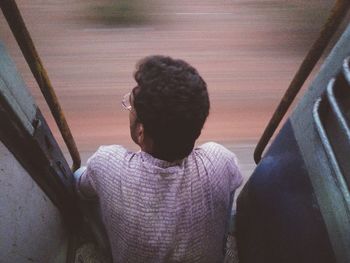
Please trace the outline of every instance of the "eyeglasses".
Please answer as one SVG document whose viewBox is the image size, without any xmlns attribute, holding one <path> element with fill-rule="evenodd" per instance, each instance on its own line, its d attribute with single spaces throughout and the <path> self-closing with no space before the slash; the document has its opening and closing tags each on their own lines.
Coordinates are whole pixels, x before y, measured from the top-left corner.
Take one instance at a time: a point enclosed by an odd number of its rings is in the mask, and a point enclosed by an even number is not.
<svg viewBox="0 0 350 263">
<path fill-rule="evenodd" d="M 123 96 L 122 103 L 121 101 L 123 108 L 124 106 L 124 109 L 131 111 L 132 109 L 132 107 L 130 103 L 130 98 L 131 92 L 128 93 Z"/>
</svg>

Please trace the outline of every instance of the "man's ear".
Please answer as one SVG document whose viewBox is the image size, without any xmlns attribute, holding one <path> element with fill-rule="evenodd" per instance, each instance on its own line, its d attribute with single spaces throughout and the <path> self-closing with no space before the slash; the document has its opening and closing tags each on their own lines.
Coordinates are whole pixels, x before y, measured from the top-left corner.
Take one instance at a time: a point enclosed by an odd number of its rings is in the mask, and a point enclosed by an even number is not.
<svg viewBox="0 0 350 263">
<path fill-rule="evenodd" d="M 139 145 L 145 144 L 144 143 L 144 127 L 142 123 L 138 123 L 137 126 L 137 138 Z"/>
<path fill-rule="evenodd" d="M 146 152 L 151 153 L 153 152 L 153 141 L 147 134 L 144 130 L 144 128 L 143 124 L 139 123 L 137 129 L 136 133 L 138 145 L 140 146 L 142 150 Z"/>
</svg>

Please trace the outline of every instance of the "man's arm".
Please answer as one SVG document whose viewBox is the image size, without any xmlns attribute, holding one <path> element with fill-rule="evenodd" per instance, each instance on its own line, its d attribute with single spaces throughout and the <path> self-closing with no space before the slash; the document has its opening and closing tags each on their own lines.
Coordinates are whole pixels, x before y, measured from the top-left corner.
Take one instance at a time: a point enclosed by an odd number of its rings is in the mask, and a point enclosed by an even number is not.
<svg viewBox="0 0 350 263">
<path fill-rule="evenodd" d="M 92 173 L 93 173 L 92 168 L 88 166 L 84 166 L 80 167 L 77 171 L 74 172 L 75 187 L 76 191 L 80 198 L 85 199 L 94 199 L 96 196 L 96 191 L 94 183 L 91 177 Z"/>
</svg>

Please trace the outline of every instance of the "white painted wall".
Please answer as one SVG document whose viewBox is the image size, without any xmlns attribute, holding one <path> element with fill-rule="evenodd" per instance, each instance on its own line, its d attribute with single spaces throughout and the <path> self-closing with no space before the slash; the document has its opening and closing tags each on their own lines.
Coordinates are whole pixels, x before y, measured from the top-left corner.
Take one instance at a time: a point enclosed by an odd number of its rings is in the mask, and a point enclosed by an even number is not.
<svg viewBox="0 0 350 263">
<path fill-rule="evenodd" d="M 59 211 L 57 209 L 4 145 L 0 141 L 0 263 L 11 263 L 34 262 L 43 263 L 48 262 L 53 263 L 66 262 L 67 245 L 68 245 L 67 237 Z"/>
</svg>

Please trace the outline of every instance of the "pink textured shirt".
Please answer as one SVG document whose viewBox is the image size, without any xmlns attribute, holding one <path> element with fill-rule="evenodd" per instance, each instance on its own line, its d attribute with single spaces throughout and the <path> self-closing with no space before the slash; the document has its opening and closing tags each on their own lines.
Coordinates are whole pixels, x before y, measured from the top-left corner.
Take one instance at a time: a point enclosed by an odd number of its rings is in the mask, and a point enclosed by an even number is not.
<svg viewBox="0 0 350 263">
<path fill-rule="evenodd" d="M 242 183 L 242 177 L 237 165 L 236 159 L 234 154 L 219 144 L 210 142 L 194 149 L 189 156 L 178 162 L 169 162 L 157 159 L 145 152 L 131 152 L 119 145 L 101 146 L 95 154 L 88 160 L 87 169 L 83 174 L 78 182 L 78 189 L 81 195 L 88 197 L 98 196 L 101 208 L 102 216 L 110 240 L 114 262 L 196 262 L 207 263 L 222 262 L 229 210 L 231 193 Z"/>
</svg>

